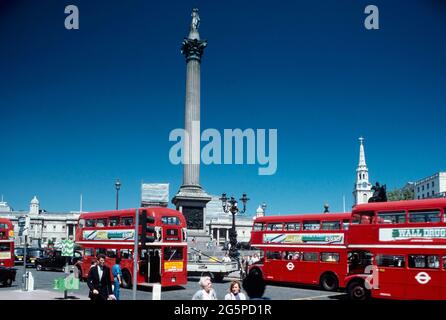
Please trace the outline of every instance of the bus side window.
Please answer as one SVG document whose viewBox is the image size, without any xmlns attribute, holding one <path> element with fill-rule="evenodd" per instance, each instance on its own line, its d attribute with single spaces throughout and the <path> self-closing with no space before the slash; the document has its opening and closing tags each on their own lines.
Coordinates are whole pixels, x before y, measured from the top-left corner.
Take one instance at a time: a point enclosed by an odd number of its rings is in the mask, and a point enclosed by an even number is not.
<svg viewBox="0 0 446 320">
<path fill-rule="evenodd" d="M 279 251 L 267 251 L 266 254 L 267 259 L 270 260 L 281 260 L 281 252 Z"/>
<path fill-rule="evenodd" d="M 443 269 L 446 270 L 446 256 L 443 256 Z"/>
<path fill-rule="evenodd" d="M 112 258 L 116 258 L 117 256 L 117 250 L 115 249 L 107 249 L 106 253 L 106 257 Z"/>
<path fill-rule="evenodd" d="M 94 227 L 95 225 L 95 220 L 93 219 L 88 219 L 87 221 L 86 219 L 86 223 L 85 226 L 88 227 Z"/>
<path fill-rule="evenodd" d="M 109 226 L 118 226 L 119 224 L 119 217 L 111 217 L 109 220 Z"/>
<path fill-rule="evenodd" d="M 94 255 L 94 249 L 90 248 L 85 248 L 84 252 L 84 256 L 87 257 L 95 256 Z"/>
<path fill-rule="evenodd" d="M 133 217 L 124 217 L 122 218 L 121 219 L 121 225 L 126 226 L 132 226 L 133 224 Z"/>
<path fill-rule="evenodd" d="M 100 255 L 101 254 L 105 255 L 106 253 L 106 249 L 104 248 L 97 248 L 96 251 L 96 256 Z"/>
<path fill-rule="evenodd" d="M 132 259 L 132 250 L 126 249 L 121 249 L 120 252 L 120 258 L 123 259 Z"/>
<path fill-rule="evenodd" d="M 107 224 L 107 219 L 97 219 L 96 223 L 96 227 L 105 227 Z"/>
</svg>

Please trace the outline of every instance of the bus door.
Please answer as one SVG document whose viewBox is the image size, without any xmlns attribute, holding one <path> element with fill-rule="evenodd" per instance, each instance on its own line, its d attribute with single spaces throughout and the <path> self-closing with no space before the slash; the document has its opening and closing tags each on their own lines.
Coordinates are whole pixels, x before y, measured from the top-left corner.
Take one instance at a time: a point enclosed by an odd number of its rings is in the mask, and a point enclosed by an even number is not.
<svg viewBox="0 0 446 320">
<path fill-rule="evenodd" d="M 161 262 L 160 255 L 160 249 L 152 248 L 148 248 L 150 249 L 145 249 L 141 250 L 141 255 L 139 273 L 144 277 L 144 282 L 151 283 L 156 283 L 160 282 L 161 278 L 160 266 Z"/>
<path fill-rule="evenodd" d="M 441 264 L 441 256 L 437 255 L 408 254 L 408 275 L 406 293 L 406 299 L 441 299 L 441 294 L 442 277 Z"/>
<path fill-rule="evenodd" d="M 376 265 L 378 269 L 378 289 L 372 290 L 373 296 L 377 298 L 383 298 L 404 299 L 406 286 L 407 277 L 406 260 L 404 255 L 382 254 L 376 254 L 375 259 Z"/>
<path fill-rule="evenodd" d="M 441 294 L 441 300 L 446 300 L 446 256 L 445 254 L 442 258 L 442 262 L 441 281 L 440 292 Z"/>
</svg>

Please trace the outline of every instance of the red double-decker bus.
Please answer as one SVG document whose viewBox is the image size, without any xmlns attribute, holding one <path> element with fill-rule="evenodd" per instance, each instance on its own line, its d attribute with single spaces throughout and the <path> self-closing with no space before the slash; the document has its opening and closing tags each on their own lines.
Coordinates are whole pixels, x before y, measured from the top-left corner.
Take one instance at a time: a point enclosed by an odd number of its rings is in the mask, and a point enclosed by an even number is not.
<svg viewBox="0 0 446 320">
<path fill-rule="evenodd" d="M 263 279 L 267 281 L 284 282 L 298 284 L 320 285 L 323 289 L 332 291 L 344 286 L 344 280 L 348 273 L 347 232 L 349 228 L 351 213 L 327 213 L 323 214 L 300 214 L 296 215 L 260 217 L 255 219 L 251 235 L 251 246 L 261 249 L 262 257 L 259 261 L 250 266 L 249 271 L 261 275 Z"/>
<path fill-rule="evenodd" d="M 14 267 L 14 230 L 13 225 L 9 219 L 0 218 L 0 266 L 10 267 Z"/>
<path fill-rule="evenodd" d="M 359 255 L 371 257 L 368 262 L 373 266 L 372 275 L 367 274 L 351 275 L 346 278 L 347 291 L 353 299 L 364 299 L 370 296 L 377 298 L 396 299 L 446 299 L 446 199 L 442 198 L 432 199 L 389 202 L 369 203 L 355 206 L 352 212 L 352 221 L 349 232 L 349 249 Z M 369 281 L 364 281 L 367 276 Z"/>
<path fill-rule="evenodd" d="M 103 253 L 106 257 L 106 265 L 110 267 L 115 264 L 116 257 L 121 257 L 122 286 L 129 289 L 132 285 L 133 273 L 133 253 L 135 237 L 135 213 L 138 209 L 140 222 L 138 234 L 141 234 L 141 216 L 145 210 L 148 217 L 154 217 L 155 242 L 146 243 L 146 249 L 141 247 L 140 238 L 138 242 L 138 252 L 137 281 L 138 285 L 150 285 L 154 283 L 159 283 L 163 286 L 179 286 L 187 283 L 187 257 L 186 224 L 184 217 L 180 212 L 171 209 L 159 207 L 121 210 L 101 212 L 84 213 L 79 216 L 79 226 L 76 231 L 76 244 L 81 247 L 83 258 L 77 265 L 81 278 L 86 279 L 94 258 Z"/>
</svg>

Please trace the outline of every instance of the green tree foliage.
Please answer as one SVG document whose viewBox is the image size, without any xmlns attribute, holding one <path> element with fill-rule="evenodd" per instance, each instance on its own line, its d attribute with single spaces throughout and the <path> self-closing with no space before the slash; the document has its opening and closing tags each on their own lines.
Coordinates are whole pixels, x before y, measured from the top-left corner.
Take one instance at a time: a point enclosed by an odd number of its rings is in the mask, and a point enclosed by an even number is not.
<svg viewBox="0 0 446 320">
<path fill-rule="evenodd" d="M 410 200 L 412 200 L 414 199 L 414 190 L 410 188 L 404 188 L 400 189 L 395 189 L 387 193 L 388 202 L 389 201 Z"/>
</svg>

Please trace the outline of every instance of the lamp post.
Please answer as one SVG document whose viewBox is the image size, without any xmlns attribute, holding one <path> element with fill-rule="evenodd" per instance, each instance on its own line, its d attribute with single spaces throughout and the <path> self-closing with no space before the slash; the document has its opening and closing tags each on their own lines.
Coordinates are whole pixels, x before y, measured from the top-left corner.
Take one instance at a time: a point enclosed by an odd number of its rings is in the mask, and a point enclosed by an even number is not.
<svg viewBox="0 0 446 320">
<path fill-rule="evenodd" d="M 116 193 L 116 210 L 118 210 L 119 196 L 119 191 L 121 187 L 121 183 L 119 179 L 117 179 L 115 183 Z"/>
<path fill-rule="evenodd" d="M 228 198 L 225 192 L 220 199 L 222 202 L 222 206 L 225 213 L 231 212 L 232 216 L 232 226 L 229 233 L 230 244 L 231 246 L 229 252 L 229 256 L 234 259 L 238 259 L 239 253 L 236 247 L 237 243 L 237 234 L 235 226 L 235 215 L 238 213 L 245 213 L 246 209 L 246 204 L 249 199 L 245 193 L 239 200 L 243 203 L 243 209 L 239 211 L 237 200 L 233 197 Z"/>
</svg>

